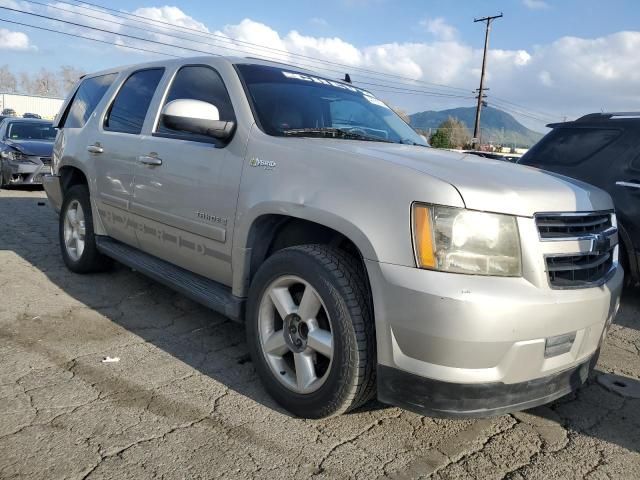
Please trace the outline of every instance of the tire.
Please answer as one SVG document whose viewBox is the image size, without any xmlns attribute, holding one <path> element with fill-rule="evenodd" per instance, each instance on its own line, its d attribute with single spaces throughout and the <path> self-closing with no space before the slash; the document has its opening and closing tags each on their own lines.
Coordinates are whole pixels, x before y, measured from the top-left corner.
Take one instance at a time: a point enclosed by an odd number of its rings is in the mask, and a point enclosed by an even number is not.
<svg viewBox="0 0 640 480">
<path fill-rule="evenodd" d="M 619 259 L 625 274 L 623 284 L 623 288 L 628 289 L 635 285 L 636 281 L 633 275 L 630 265 L 630 258 L 628 254 L 625 246 L 622 239 L 619 244 Z"/>
<path fill-rule="evenodd" d="M 374 322 L 368 287 L 358 262 L 351 255 L 324 245 L 304 245 L 283 249 L 268 258 L 259 269 L 251 284 L 247 308 L 247 336 L 250 352 L 257 372 L 269 394 L 283 407 L 298 417 L 311 418 L 322 418 L 341 414 L 365 404 L 375 395 L 376 351 Z M 327 334 L 332 339 L 327 343 Z"/>
<path fill-rule="evenodd" d="M 87 185 L 74 185 L 65 194 L 61 208 L 59 220 L 59 241 L 63 260 L 68 269 L 76 273 L 87 273 L 103 271 L 109 268 L 112 263 L 111 259 L 101 254 L 96 247 L 89 191 Z M 77 236 L 74 243 L 74 231 Z"/>
</svg>

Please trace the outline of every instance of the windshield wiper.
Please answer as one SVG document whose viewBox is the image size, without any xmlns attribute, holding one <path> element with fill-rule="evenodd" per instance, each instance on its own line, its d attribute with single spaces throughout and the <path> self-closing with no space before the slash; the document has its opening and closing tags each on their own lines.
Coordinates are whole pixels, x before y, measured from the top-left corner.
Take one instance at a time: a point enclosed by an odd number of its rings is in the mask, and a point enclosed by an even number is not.
<svg viewBox="0 0 640 480">
<path fill-rule="evenodd" d="M 324 127 L 322 128 L 311 128 L 291 129 L 283 130 L 283 135 L 288 136 L 309 137 L 332 138 L 347 139 L 395 143 L 395 142 L 378 137 L 351 132 L 345 129 L 330 127 Z"/>
</svg>

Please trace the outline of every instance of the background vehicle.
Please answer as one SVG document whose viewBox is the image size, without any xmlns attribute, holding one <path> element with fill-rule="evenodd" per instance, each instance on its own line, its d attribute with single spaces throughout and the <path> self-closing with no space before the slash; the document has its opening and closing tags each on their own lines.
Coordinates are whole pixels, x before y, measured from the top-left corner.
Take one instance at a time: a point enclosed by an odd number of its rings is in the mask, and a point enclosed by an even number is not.
<svg viewBox="0 0 640 480">
<path fill-rule="evenodd" d="M 24 113 L 23 116 L 23 118 L 42 119 L 41 115 L 33 113 Z"/>
<path fill-rule="evenodd" d="M 594 113 L 582 117 L 574 121 L 548 125 L 552 130 L 521 158 L 519 163 L 558 173 L 599 187 L 605 190 L 612 196 L 616 209 L 621 240 L 621 260 L 627 274 L 627 280 L 632 284 L 640 281 L 639 265 L 640 249 L 640 113 Z"/>
<path fill-rule="evenodd" d="M 41 184 L 44 173 L 51 173 L 51 159 L 56 130 L 52 127 L 52 123 L 48 121 L 9 117 L 0 123 L 0 188 L 7 185 Z"/>
<path fill-rule="evenodd" d="M 12 117 L 17 117 L 17 114 L 15 110 L 11 108 L 6 108 L 2 110 L 2 114 L 3 116 Z"/>
<path fill-rule="evenodd" d="M 62 256 L 68 268 L 79 273 L 103 270 L 113 258 L 244 324 L 253 363 L 268 392 L 284 407 L 302 417 L 321 417 L 338 414 L 360 406 L 376 394 L 384 402 L 436 416 L 486 416 L 540 405 L 578 388 L 595 363 L 601 341 L 618 308 L 622 274 L 617 264 L 617 228 L 610 195 L 596 188 L 509 163 L 435 150 L 386 105 L 366 90 L 283 65 L 251 59 L 203 57 L 145 64 L 86 75 L 55 120 L 59 130 L 54 150 L 54 175 L 45 177 L 44 186 L 52 205 L 60 211 L 59 234 Z"/>
</svg>

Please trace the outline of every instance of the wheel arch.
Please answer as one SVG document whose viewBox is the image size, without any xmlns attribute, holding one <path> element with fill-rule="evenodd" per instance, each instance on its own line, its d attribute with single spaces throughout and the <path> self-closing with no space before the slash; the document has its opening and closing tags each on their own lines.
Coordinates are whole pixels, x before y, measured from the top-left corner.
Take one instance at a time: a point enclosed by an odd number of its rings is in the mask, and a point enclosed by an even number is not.
<svg viewBox="0 0 640 480">
<path fill-rule="evenodd" d="M 629 274 L 635 283 L 640 282 L 640 274 L 639 269 L 640 267 L 634 246 L 630 236 L 625 228 L 623 222 L 622 224 L 618 218 L 618 229 L 621 242 L 620 242 L 623 247 L 622 253 L 626 254 L 626 258 L 624 258 L 624 266 L 627 266 L 630 270 L 629 272 L 625 272 L 628 276 Z"/>
<path fill-rule="evenodd" d="M 373 246 L 362 231 L 346 220 L 336 215 L 312 210 L 306 207 L 304 218 L 281 209 L 270 212 L 262 212 L 251 221 L 234 242 L 234 272 L 233 293 L 238 296 L 246 296 L 252 279 L 261 264 L 275 252 L 287 247 L 313 243 L 331 245 L 353 254 L 359 261 L 368 286 L 369 280 L 364 259 L 377 259 Z"/>
<path fill-rule="evenodd" d="M 59 168 L 58 172 L 62 193 L 62 198 L 64 198 L 65 193 L 72 187 L 76 185 L 86 185 L 90 192 L 90 198 L 95 235 L 106 235 L 106 230 L 99 215 L 94 198 L 93 198 L 91 185 L 89 179 L 90 178 L 83 169 L 75 165 L 67 164 Z"/>
</svg>

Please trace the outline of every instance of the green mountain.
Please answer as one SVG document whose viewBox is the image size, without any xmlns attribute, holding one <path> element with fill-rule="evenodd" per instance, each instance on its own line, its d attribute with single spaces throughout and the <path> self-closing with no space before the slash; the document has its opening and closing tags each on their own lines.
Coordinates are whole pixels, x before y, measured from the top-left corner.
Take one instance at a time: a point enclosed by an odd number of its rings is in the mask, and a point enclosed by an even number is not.
<svg viewBox="0 0 640 480">
<path fill-rule="evenodd" d="M 481 115 L 482 142 L 509 145 L 514 145 L 518 147 L 529 147 L 539 140 L 543 134 L 529 129 L 521 124 L 511 115 L 501 110 L 491 107 L 483 107 Z M 475 118 L 475 107 L 463 107 L 439 111 L 426 111 L 409 115 L 412 126 L 420 130 L 433 131 L 450 116 L 458 119 L 464 123 L 472 135 Z"/>
</svg>

